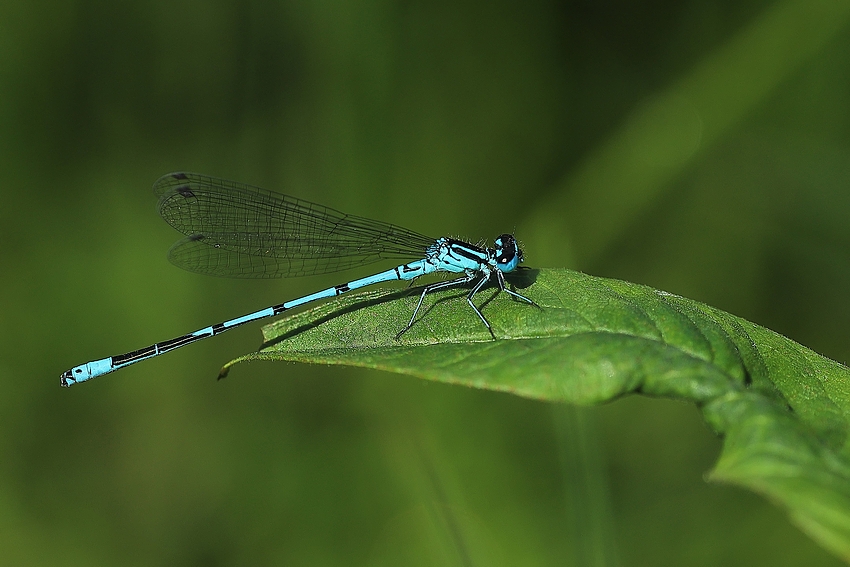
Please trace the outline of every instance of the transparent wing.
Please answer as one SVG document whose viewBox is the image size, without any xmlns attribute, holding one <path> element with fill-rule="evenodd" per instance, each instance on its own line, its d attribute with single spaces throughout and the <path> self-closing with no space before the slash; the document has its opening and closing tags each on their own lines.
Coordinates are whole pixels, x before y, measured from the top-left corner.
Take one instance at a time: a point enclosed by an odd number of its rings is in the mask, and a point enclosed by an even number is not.
<svg viewBox="0 0 850 567">
<path fill-rule="evenodd" d="M 220 276 L 251 278 L 290 277 L 334 272 L 387 259 L 409 260 L 422 258 L 426 250 L 436 240 L 394 225 L 343 213 L 323 206 L 252 186 L 192 173 L 171 173 L 154 182 L 154 190 L 159 198 L 159 213 L 167 223 L 187 236 L 170 248 L 169 259 L 177 266 L 195 272 Z"/>
</svg>

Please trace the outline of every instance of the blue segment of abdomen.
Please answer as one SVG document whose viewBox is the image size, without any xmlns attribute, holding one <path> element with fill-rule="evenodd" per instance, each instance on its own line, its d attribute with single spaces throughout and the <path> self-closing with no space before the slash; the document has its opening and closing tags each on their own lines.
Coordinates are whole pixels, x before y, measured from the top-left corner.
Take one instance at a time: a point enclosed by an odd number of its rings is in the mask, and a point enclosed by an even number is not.
<svg viewBox="0 0 850 567">
<path fill-rule="evenodd" d="M 290 309 L 319 299 L 337 296 L 352 290 L 383 282 L 397 280 L 411 280 L 417 277 L 433 272 L 437 269 L 435 265 L 427 260 L 418 260 L 386 271 L 323 290 L 291 301 L 284 304 L 284 309 Z"/>
<path fill-rule="evenodd" d="M 234 327 L 260 318 L 269 317 L 274 315 L 274 311 L 271 307 L 267 309 L 250 314 L 237 318 L 229 320 L 223 323 L 223 326 L 227 328 Z M 196 332 L 192 335 L 202 334 L 208 331 L 211 336 L 213 333 L 213 327 Z"/>
<path fill-rule="evenodd" d="M 113 371 L 112 361 L 111 357 L 90 362 L 80 366 L 76 367 L 71 370 L 71 377 L 75 383 L 85 381 Z"/>
</svg>

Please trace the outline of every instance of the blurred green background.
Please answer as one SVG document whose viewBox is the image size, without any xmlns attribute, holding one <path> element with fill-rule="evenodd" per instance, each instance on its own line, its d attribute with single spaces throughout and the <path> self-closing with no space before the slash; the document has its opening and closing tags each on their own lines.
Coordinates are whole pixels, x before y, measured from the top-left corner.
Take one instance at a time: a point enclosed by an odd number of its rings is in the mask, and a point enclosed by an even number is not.
<svg viewBox="0 0 850 567">
<path fill-rule="evenodd" d="M 59 374 L 72 365 L 137 348 L 343 281 L 362 272 L 282 281 L 243 281 L 201 277 L 170 266 L 164 252 L 179 235 L 158 218 L 150 185 L 162 173 L 184 169 L 244 181 L 427 233 L 487 239 L 515 229 L 530 266 L 565 266 L 649 285 L 702 301 L 765 325 L 841 362 L 850 358 L 850 1 L 681 0 L 495 3 L 485 2 L 62 1 L 14 0 L 0 3 L 0 563 L 11 565 L 623 565 L 835 565 L 839 563 L 790 524 L 782 511 L 752 493 L 703 481 L 721 446 L 690 404 L 634 397 L 596 408 L 570 408 L 362 370 L 268 363 L 238 366 L 224 382 L 214 381 L 221 364 L 260 345 L 259 327 L 241 329 L 70 390 L 59 389 Z"/>
</svg>

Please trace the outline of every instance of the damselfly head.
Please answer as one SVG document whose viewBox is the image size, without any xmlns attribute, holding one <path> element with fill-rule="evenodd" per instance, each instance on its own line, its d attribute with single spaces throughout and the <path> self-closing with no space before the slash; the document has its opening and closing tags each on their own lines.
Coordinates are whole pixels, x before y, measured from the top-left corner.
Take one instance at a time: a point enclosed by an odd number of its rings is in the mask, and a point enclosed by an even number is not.
<svg viewBox="0 0 850 567">
<path fill-rule="evenodd" d="M 523 260 L 523 256 L 522 252 L 518 247 L 516 240 L 511 234 L 502 234 L 494 241 L 494 257 L 496 261 L 496 267 L 503 272 L 512 272 Z"/>
</svg>

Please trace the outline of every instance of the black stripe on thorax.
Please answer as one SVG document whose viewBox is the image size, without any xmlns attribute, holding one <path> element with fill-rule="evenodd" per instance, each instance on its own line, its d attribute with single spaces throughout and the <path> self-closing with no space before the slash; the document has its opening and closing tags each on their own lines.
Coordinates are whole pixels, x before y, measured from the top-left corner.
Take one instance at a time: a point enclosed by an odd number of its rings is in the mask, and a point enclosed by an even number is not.
<svg viewBox="0 0 850 567">
<path fill-rule="evenodd" d="M 337 296 L 343 293 L 350 291 L 349 285 L 347 284 L 339 284 L 339 285 L 334 286 L 335 292 Z"/>
<path fill-rule="evenodd" d="M 456 254 L 470 260 L 480 262 L 486 260 L 487 255 L 485 250 L 474 245 L 464 242 L 456 240 L 450 240 L 448 243 L 452 253 Z"/>
</svg>

